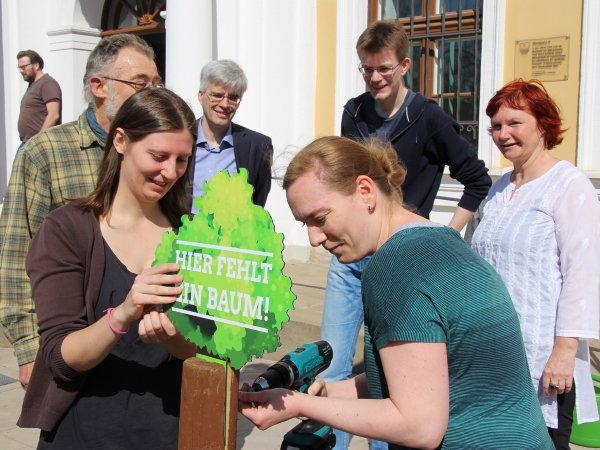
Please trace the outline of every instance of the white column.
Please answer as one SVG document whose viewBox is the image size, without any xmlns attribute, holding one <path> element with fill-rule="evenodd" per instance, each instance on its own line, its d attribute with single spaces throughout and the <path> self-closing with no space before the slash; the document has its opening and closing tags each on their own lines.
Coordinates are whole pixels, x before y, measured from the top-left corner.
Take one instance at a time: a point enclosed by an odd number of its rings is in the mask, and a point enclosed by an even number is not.
<svg viewBox="0 0 600 450">
<path fill-rule="evenodd" d="M 100 30 L 92 28 L 63 27 L 48 31 L 50 54 L 55 69 L 51 75 L 60 83 L 62 94 L 62 119 L 63 123 L 74 120 L 78 117 L 86 106 L 83 93 L 83 79 L 85 72 L 85 68 L 89 55 L 100 39 Z"/>
<path fill-rule="evenodd" d="M 0 204 L 3 200 L 3 195 L 9 179 L 13 160 L 20 142 L 17 127 L 21 97 L 26 89 L 26 85 L 17 69 L 16 56 L 17 52 L 23 49 L 19 33 L 21 29 L 15 17 L 19 17 L 19 5 L 14 1 L 2 2 L 2 38 L 1 42 L 3 57 L 2 64 L 4 69 L 2 78 L 3 86 L 3 96 L 1 100 L 4 111 L 4 121 L 0 134 L 2 145 L 0 149 L 0 195 Z"/>
<path fill-rule="evenodd" d="M 197 98 L 201 68 L 215 57 L 213 37 L 216 33 L 214 27 L 213 0 L 169 0 L 166 13 L 166 69 L 165 78 L 166 86 L 174 91 L 187 101 L 194 111 L 197 117 L 202 113 Z"/>
<path fill-rule="evenodd" d="M 596 0 L 585 0 L 583 13 L 581 67 L 579 106 L 579 117 L 577 159 L 577 167 L 585 172 L 589 177 L 600 177 L 600 153 L 597 148 L 600 143 L 600 92 L 598 84 L 598 77 L 600 73 L 600 58 L 598 58 L 598 44 L 600 40 L 600 30 L 598 26 L 600 19 L 600 3 Z"/>
<path fill-rule="evenodd" d="M 479 158 L 483 160 L 492 174 L 500 174 L 500 153 L 495 146 L 487 131 L 489 120 L 485 112 L 488 102 L 495 92 L 503 86 L 504 39 L 504 33 L 506 0 L 486 0 L 483 7 L 481 53 L 480 96 L 479 119 L 478 150 Z"/>
<path fill-rule="evenodd" d="M 284 233 L 286 253 L 298 251 L 297 258 L 306 259 L 309 255 L 309 248 L 306 232 L 293 218 L 277 178 L 283 174 L 290 156 L 314 138 L 316 72 L 315 68 L 316 42 L 316 2 L 303 0 L 264 0 L 250 2 L 246 0 L 219 0 L 217 16 L 219 58 L 235 59 L 243 68 L 248 78 L 249 86 L 235 118 L 236 122 L 272 137 L 275 153 L 273 168 L 274 178 L 266 206 L 273 219 L 276 231 Z"/>
<path fill-rule="evenodd" d="M 349 99 L 357 96 L 365 91 L 365 83 L 358 70 L 359 61 L 355 49 L 357 39 L 367 26 L 368 4 L 366 0 L 337 0 L 336 56 L 336 74 L 335 113 L 335 132 L 339 135 L 343 107 Z"/>
</svg>

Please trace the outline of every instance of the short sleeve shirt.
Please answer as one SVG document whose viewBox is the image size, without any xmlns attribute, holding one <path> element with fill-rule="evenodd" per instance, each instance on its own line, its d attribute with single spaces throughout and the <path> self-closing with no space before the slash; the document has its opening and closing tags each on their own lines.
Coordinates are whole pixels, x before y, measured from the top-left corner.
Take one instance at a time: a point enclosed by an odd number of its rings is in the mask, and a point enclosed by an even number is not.
<svg viewBox="0 0 600 450">
<path fill-rule="evenodd" d="M 62 95 L 60 87 L 57 81 L 47 74 L 44 74 L 40 79 L 30 84 L 21 101 L 20 111 L 18 123 L 18 130 L 21 141 L 25 142 L 40 131 L 47 114 L 46 104 L 51 101 L 58 101 L 60 105 L 62 99 Z M 61 123 L 60 117 L 57 124 Z"/>
<path fill-rule="evenodd" d="M 365 361 L 370 397 L 388 398 L 387 383 L 379 357 L 379 349 L 393 342 L 402 341 L 446 344 L 450 387 L 448 427 L 441 449 L 471 448 L 486 449 L 540 449 L 553 448 L 531 383 L 517 315 L 505 287 L 494 269 L 468 247 L 457 232 L 447 227 L 416 226 L 399 230 L 373 255 L 362 276 L 362 285 L 365 319 Z"/>
</svg>

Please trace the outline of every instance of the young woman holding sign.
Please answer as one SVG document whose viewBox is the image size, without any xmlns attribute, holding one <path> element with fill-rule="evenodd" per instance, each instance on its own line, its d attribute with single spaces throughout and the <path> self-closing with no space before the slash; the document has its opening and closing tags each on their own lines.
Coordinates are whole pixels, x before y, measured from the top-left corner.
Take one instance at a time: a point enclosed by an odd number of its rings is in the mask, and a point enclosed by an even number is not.
<svg viewBox="0 0 600 450">
<path fill-rule="evenodd" d="M 175 301 L 181 290 L 177 264 L 162 264 L 151 268 L 155 249 L 165 231 L 178 227 L 187 205 L 188 161 L 192 154 L 196 126 L 193 112 L 180 97 L 166 89 L 148 88 L 135 93 L 120 108 L 111 126 L 96 189 L 87 197 L 53 211 L 44 222 L 31 243 L 27 263 L 40 329 L 40 346 L 30 384 L 26 393 L 19 425 L 42 429 L 38 448 L 177 448 L 177 438 L 182 360 L 195 354 L 195 348 L 178 334 L 159 306 Z"/>
</svg>

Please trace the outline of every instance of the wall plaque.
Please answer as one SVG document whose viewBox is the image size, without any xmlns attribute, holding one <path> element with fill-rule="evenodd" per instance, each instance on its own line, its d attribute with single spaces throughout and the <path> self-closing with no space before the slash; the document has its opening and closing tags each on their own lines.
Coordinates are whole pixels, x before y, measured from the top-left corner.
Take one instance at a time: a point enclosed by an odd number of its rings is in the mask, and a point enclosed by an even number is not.
<svg viewBox="0 0 600 450">
<path fill-rule="evenodd" d="M 515 78 L 531 79 L 533 78 L 542 81 L 564 81 L 568 79 L 569 36 L 556 37 L 548 38 L 516 41 L 515 46 Z"/>
</svg>

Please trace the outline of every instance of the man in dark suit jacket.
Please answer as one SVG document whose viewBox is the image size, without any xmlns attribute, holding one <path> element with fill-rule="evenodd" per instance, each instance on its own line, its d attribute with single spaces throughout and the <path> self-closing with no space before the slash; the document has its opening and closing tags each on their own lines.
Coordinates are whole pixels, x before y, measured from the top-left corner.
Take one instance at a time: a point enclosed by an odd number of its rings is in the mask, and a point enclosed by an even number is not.
<svg viewBox="0 0 600 450">
<path fill-rule="evenodd" d="M 216 60 L 208 63 L 202 68 L 198 98 L 203 110 L 203 115 L 198 121 L 198 139 L 190 173 L 193 181 L 193 196 L 196 197 L 203 194 L 203 185 L 217 172 L 227 169 L 231 175 L 243 167 L 248 170 L 248 181 L 254 188 L 252 200 L 256 204 L 264 207 L 271 185 L 271 165 L 273 153 L 272 141 L 269 137 L 234 123 L 232 121 L 247 87 L 247 78 L 239 65 L 229 60 Z"/>
</svg>

